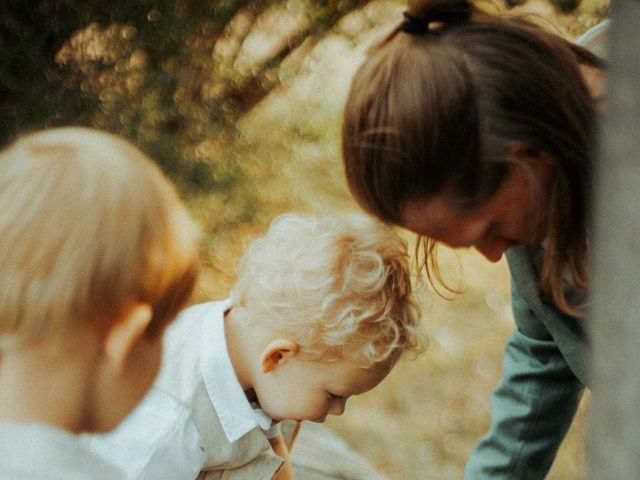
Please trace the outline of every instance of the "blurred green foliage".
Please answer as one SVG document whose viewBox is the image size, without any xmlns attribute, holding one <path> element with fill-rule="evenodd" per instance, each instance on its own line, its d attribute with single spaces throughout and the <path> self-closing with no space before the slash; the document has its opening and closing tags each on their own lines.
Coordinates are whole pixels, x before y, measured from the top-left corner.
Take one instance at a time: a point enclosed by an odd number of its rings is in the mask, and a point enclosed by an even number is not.
<svg viewBox="0 0 640 480">
<path fill-rule="evenodd" d="M 342 177 L 338 143 L 341 106 L 349 79 L 364 49 L 361 45 L 400 18 L 404 0 L 102 0 L 2 0 L 0 8 L 0 146 L 26 130 L 65 125 L 88 125 L 129 137 L 161 165 L 164 171 L 174 180 L 206 231 L 205 261 L 210 264 L 221 264 L 214 251 L 227 252 L 225 244 L 234 245 L 237 232 L 261 229 L 275 213 L 291 208 L 332 210 L 350 202 Z M 575 2 L 573 16 L 560 19 L 576 31 L 589 27 L 600 14 L 593 10 L 607 4 L 605 0 Z M 293 85 L 310 81 L 313 85 L 293 99 L 285 96 L 275 114 L 261 118 L 255 110 L 265 110 L 265 101 L 272 92 L 295 90 Z M 316 62 L 322 41 L 334 37 L 332 52 Z M 543 0 L 557 11 L 568 7 L 559 0 Z M 338 77 L 347 79 L 333 86 L 332 82 Z M 535 0 L 514 2 L 530 6 Z M 511 8 L 509 0 L 495 0 Z"/>
<path fill-rule="evenodd" d="M 212 192 L 225 196 L 230 203 L 237 202 L 235 220 L 248 221 L 256 209 L 254 198 L 233 199 L 230 193 L 247 179 L 241 163 L 227 148 L 234 142 L 237 120 L 250 111 L 288 76 L 317 42 L 347 14 L 368 4 L 369 0 L 258 0 L 248 1 L 226 0 L 112 0 L 108 2 L 92 0 L 5 0 L 0 5 L 0 101 L 3 114 L 0 120 L 0 145 L 25 130 L 69 124 L 89 125 L 120 134 L 132 139 L 156 160 L 188 196 Z"/>
<path fill-rule="evenodd" d="M 5 0 L 0 5 L 0 101 L 3 114 L 0 120 L 0 143 L 5 143 L 26 130 L 73 124 L 93 126 L 126 136 L 151 155 L 189 198 L 207 194 L 216 195 L 225 205 L 225 225 L 250 222 L 259 208 L 241 161 L 226 148 L 234 141 L 237 120 L 248 112 L 281 82 L 281 64 L 312 38 L 320 37 L 346 14 L 368 1 L 264 0 L 243 1 L 229 0 L 206 1 L 194 0 L 88 0 Z"/>
</svg>

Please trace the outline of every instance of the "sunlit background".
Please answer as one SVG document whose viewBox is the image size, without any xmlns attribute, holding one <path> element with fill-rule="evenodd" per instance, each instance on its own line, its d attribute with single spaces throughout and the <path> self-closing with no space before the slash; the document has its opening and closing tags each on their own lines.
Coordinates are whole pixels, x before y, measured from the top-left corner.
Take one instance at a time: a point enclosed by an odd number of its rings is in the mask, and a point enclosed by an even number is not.
<svg viewBox="0 0 640 480">
<path fill-rule="evenodd" d="M 289 210 L 328 213 L 357 208 L 346 190 L 339 153 L 341 112 L 351 78 L 368 45 L 400 21 L 404 1 L 222 1 L 202 2 L 181 0 L 148 2 L 125 1 L 85 2 L 40 0 L 1 6 L 0 101 L 5 113 L 0 121 L 0 140 L 5 142 L 24 130 L 62 124 L 88 124 L 128 136 L 152 156 L 176 183 L 205 232 L 202 273 L 194 301 L 225 298 L 235 277 L 234 265 L 243 248 L 278 214 Z M 443 300 L 423 281 L 416 282 L 423 309 L 423 323 L 430 345 L 421 358 L 403 361 L 377 389 L 350 401 L 345 414 L 326 423 L 390 479 L 461 479 L 465 461 L 479 436 L 488 428 L 489 396 L 500 375 L 503 346 L 514 327 L 509 304 L 508 270 L 504 261 L 493 266 L 472 252 L 444 252 L 442 269 L 446 278 L 465 293 Z M 570 40 L 608 15 L 608 0 L 515 0 L 478 3 L 485 8 L 532 12 Z M 553 467 L 550 479 L 575 480 L 585 478 L 584 439 L 588 404 L 586 399 Z"/>
</svg>

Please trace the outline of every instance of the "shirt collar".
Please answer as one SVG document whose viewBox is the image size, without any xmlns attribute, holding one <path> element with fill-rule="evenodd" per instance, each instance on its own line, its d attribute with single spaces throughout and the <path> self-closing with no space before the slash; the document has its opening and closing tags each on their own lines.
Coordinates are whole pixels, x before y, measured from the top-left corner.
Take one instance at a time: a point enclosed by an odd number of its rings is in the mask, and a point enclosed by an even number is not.
<svg viewBox="0 0 640 480">
<path fill-rule="evenodd" d="M 204 319 L 201 349 L 201 368 L 206 390 L 212 404 L 215 409 L 226 436 L 230 442 L 234 442 L 251 430 L 258 427 L 265 431 L 271 427 L 272 421 L 262 410 L 254 410 L 250 404 L 235 374 L 227 348 L 224 327 L 224 314 L 231 306 L 230 299 L 223 302 L 216 303 L 216 308 Z"/>
</svg>

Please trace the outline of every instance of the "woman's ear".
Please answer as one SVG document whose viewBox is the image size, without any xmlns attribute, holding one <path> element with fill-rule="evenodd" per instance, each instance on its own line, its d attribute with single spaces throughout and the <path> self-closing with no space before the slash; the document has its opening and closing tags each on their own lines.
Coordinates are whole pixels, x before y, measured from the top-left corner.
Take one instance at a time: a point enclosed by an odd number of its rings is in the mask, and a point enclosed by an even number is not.
<svg viewBox="0 0 640 480">
<path fill-rule="evenodd" d="M 530 172 L 540 181 L 544 182 L 549 179 L 554 167 L 553 157 L 550 153 L 526 142 L 522 142 L 511 145 L 508 150 L 508 154 L 512 159 L 516 160 L 526 167 L 524 169 Z"/>
<path fill-rule="evenodd" d="M 512 158 L 526 163 L 531 166 L 541 165 L 546 167 L 551 165 L 552 156 L 547 151 L 543 150 L 538 147 L 526 142 L 512 144 L 508 149 L 508 155 Z"/>
<path fill-rule="evenodd" d="M 138 303 L 131 308 L 121 318 L 110 327 L 104 340 L 104 353 L 118 375 L 122 372 L 129 354 L 136 343 L 141 339 L 151 320 L 153 315 L 153 309 L 149 304 L 143 303 Z"/>
<path fill-rule="evenodd" d="M 268 373 L 275 370 L 282 362 L 286 361 L 289 357 L 293 356 L 298 352 L 299 348 L 298 344 L 292 340 L 280 338 L 273 340 L 266 345 L 261 355 L 261 365 L 263 373 Z"/>
</svg>

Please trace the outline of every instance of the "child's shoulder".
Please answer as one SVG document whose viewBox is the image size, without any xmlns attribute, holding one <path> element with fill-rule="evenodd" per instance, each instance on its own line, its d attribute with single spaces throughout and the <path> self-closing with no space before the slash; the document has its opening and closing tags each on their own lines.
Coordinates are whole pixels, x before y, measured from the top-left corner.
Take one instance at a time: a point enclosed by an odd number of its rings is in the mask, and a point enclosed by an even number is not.
<svg viewBox="0 0 640 480">
<path fill-rule="evenodd" d="M 203 339 L 203 336 L 207 336 L 213 325 L 222 320 L 225 311 L 228 307 L 229 301 L 212 301 L 191 306 L 180 313 L 175 322 L 168 327 L 165 333 L 163 342 L 164 346 L 163 358 L 166 360 L 174 355 L 184 358 L 186 351 L 199 352 Z"/>
<path fill-rule="evenodd" d="M 170 337 L 183 334 L 193 333 L 193 329 L 198 327 L 207 319 L 221 318 L 224 314 L 225 310 L 229 308 L 229 300 L 223 300 L 221 301 L 211 301 L 193 305 L 182 311 L 174 322 L 167 329 L 166 336 Z M 196 334 L 195 337 L 199 338 L 200 334 Z"/>
<path fill-rule="evenodd" d="M 178 398 L 183 400 L 191 395 L 203 381 L 201 367 L 203 349 L 212 342 L 218 335 L 219 325 L 223 321 L 224 313 L 229 305 L 229 301 L 212 301 L 191 306 L 182 312 L 174 323 L 168 327 L 163 340 L 163 351 L 162 364 L 158 375 L 155 384 L 168 391 Z"/>
<path fill-rule="evenodd" d="M 82 443 L 79 437 L 69 432 L 47 424 L 13 423 L 0 422 L 0 479 L 19 479 L 28 478 L 32 480 L 83 478 L 110 480 L 124 478 L 116 466 L 90 450 Z"/>
</svg>

